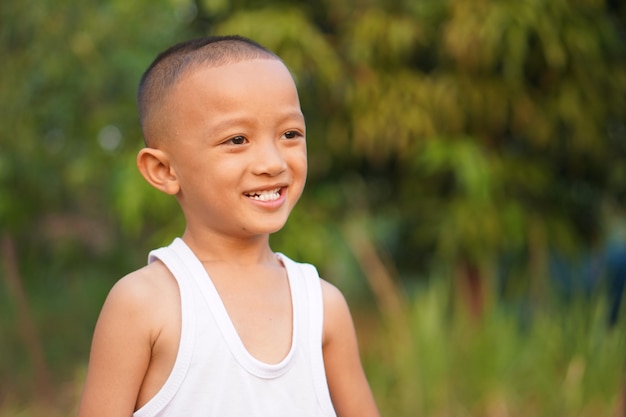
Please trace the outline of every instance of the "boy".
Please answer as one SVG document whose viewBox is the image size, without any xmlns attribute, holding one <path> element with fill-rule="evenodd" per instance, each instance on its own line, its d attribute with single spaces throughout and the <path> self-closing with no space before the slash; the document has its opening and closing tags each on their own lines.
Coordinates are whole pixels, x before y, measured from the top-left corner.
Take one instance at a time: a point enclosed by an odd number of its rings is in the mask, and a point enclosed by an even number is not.
<svg viewBox="0 0 626 417">
<path fill-rule="evenodd" d="M 79 411 L 81 417 L 116 416 L 265 416 L 341 416 L 366 417 L 379 415 L 360 363 L 353 325 L 345 300 L 336 288 L 319 278 L 313 266 L 293 262 L 284 255 L 271 252 L 268 235 L 281 229 L 303 190 L 307 170 L 305 126 L 294 81 L 285 65 L 274 53 L 243 37 L 228 36 L 198 39 L 174 46 L 158 56 L 142 77 L 138 94 L 140 118 L 146 145 L 137 156 L 138 169 L 152 186 L 177 198 L 186 219 L 184 235 L 167 247 L 151 252 L 148 265 L 122 278 L 112 289 L 104 305 L 95 330 L 85 389 Z"/>
</svg>

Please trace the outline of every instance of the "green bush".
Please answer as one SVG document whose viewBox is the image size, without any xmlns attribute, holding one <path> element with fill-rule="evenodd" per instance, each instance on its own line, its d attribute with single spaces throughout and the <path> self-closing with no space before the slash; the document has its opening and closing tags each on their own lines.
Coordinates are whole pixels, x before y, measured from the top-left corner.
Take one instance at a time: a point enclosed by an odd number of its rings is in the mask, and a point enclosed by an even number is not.
<svg viewBox="0 0 626 417">
<path fill-rule="evenodd" d="M 366 368 L 382 414 L 390 416 L 547 416 L 614 416 L 625 398 L 626 333 L 622 322 L 608 326 L 606 306 L 603 298 L 581 299 L 566 303 L 555 299 L 548 308 L 534 308 L 526 312 L 496 303 L 480 319 L 473 318 L 458 309 L 453 310 L 451 291 L 446 285 L 432 284 L 429 288 L 418 292 L 411 300 L 406 319 L 407 328 L 400 329 L 388 322 L 382 324 L 380 336 L 364 346 Z M 404 329 L 405 335 L 398 335 Z"/>
</svg>

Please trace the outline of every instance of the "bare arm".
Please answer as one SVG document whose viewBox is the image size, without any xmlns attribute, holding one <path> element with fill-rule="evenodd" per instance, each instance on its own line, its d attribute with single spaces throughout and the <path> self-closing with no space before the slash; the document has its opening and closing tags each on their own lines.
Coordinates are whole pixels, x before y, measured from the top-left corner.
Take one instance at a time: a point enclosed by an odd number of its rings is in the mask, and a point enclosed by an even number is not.
<svg viewBox="0 0 626 417">
<path fill-rule="evenodd" d="M 346 301 L 338 289 L 322 280 L 322 288 L 324 300 L 324 329 L 323 352 L 327 378 L 332 401 L 336 412 L 339 417 L 378 417 L 379 413 L 362 367 L 359 355 L 357 340 L 352 319 Z"/>
<path fill-rule="evenodd" d="M 97 417 L 111 416 L 130 417 L 134 412 L 140 387 L 150 361 L 152 341 L 154 337 L 150 328 L 151 322 L 148 307 L 150 293 L 146 294 L 145 282 L 130 276 L 122 279 L 114 286 L 106 300 L 97 323 L 93 339 L 85 387 L 79 410 L 79 417 Z"/>
</svg>

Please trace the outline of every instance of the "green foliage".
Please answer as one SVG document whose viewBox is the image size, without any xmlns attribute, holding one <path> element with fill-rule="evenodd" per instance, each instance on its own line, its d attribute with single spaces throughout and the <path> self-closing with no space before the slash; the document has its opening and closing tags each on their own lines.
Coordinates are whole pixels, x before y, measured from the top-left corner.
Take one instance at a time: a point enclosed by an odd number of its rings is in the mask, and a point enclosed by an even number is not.
<svg viewBox="0 0 626 417">
<path fill-rule="evenodd" d="M 307 189 L 288 226 L 272 240 L 275 249 L 318 265 L 323 274 L 352 296 L 362 296 L 364 268 L 346 239 L 346 230 L 356 226 L 372 240 L 408 289 L 422 280 L 439 281 L 444 288 L 465 265 L 476 266 L 487 285 L 487 297 L 496 297 L 496 267 L 505 259 L 514 259 L 500 295 L 507 305 L 526 296 L 538 303 L 537 293 L 548 287 L 550 255 L 556 252 L 575 257 L 602 245 L 623 219 L 626 196 L 626 59 L 623 41 L 626 8 L 619 3 L 590 0 L 528 0 L 520 2 L 461 0 L 325 0 L 314 4 L 296 0 L 77 1 L 1 2 L 0 49 L 6 61 L 0 68 L 0 237 L 10 235 L 17 244 L 20 271 L 49 345 L 48 357 L 68 365 L 68 351 L 85 361 L 85 326 L 90 326 L 100 299 L 115 279 L 144 261 L 146 251 L 180 234 L 185 224 L 174 199 L 152 190 L 135 170 L 135 154 L 142 144 L 134 100 L 137 81 L 156 54 L 176 41 L 204 34 L 240 33 L 254 38 L 282 56 L 296 78 L 307 123 L 310 169 Z M 438 287 L 416 296 L 409 321 L 414 350 L 381 343 L 367 353 L 375 390 L 386 414 L 483 415 L 515 415 L 608 415 L 616 397 L 624 332 L 604 330 L 598 315 L 602 304 L 585 304 L 545 313 L 541 304 L 532 305 L 532 326 L 519 330 L 519 317 L 498 303 L 479 326 L 448 316 L 446 306 L 457 303 Z M 0 282 L 1 330 L 11 342 L 0 341 L 1 358 L 19 356 L 18 329 L 12 327 L 15 312 Z M 60 334 L 73 339 L 66 327 L 77 315 L 88 320 L 70 348 L 51 331 L 62 323 Z M 25 358 L 1 362 L 3 392 L 9 375 L 29 368 Z M 85 299 L 70 307 L 70 302 L 82 294 Z M 43 274 L 37 265 L 51 267 Z M 613 243 L 624 246 L 623 236 Z"/>
<path fill-rule="evenodd" d="M 626 156 L 624 134 L 626 74 L 618 24 L 602 3 L 537 0 L 513 4 L 503 2 L 445 1 L 396 2 L 360 1 L 327 2 L 315 8 L 288 1 L 267 5 L 254 1 L 225 2 L 172 0 L 151 4 L 120 2 L 42 5 L 36 11 L 9 3 L 2 6 L 5 19 L 21 23 L 4 27 L 1 44 L 11 60 L 0 76 L 2 102 L 11 104 L 1 116 L 5 130 L 0 157 L 1 217 L 5 229 L 23 233 L 32 221 L 56 212 L 103 219 L 123 236 L 164 243 L 172 235 L 180 233 L 183 224 L 174 201 L 151 190 L 134 171 L 133 157 L 141 143 L 133 97 L 138 78 L 157 52 L 180 38 L 207 33 L 241 33 L 262 42 L 283 57 L 297 80 L 308 124 L 311 165 L 309 193 L 322 197 L 311 202 L 326 214 L 315 221 L 342 224 L 347 213 L 366 206 L 369 213 L 394 213 L 397 233 L 380 236 L 407 277 L 440 263 L 488 263 L 507 251 L 527 251 L 537 244 L 529 232 L 536 226 L 544 230 L 541 247 L 571 250 L 602 239 L 602 206 L 622 206 L 626 177 L 620 160 Z M 355 199 L 342 195 L 358 175 L 366 195 Z M 141 15 L 141 25 L 126 24 Z"/>
<path fill-rule="evenodd" d="M 527 305 L 496 304 L 480 321 L 472 320 L 454 307 L 451 288 L 444 280 L 434 280 L 431 285 L 418 288 L 411 297 L 407 314 L 407 325 L 400 338 L 392 332 L 394 324 L 372 318 L 372 312 L 355 309 L 365 367 L 382 415 L 405 416 L 488 416 L 492 415 L 527 416 L 577 415 L 583 417 L 612 417 L 623 399 L 626 337 L 623 330 L 625 315 L 612 327 L 608 327 L 606 305 L 602 297 L 578 298 L 567 302 L 555 297 L 550 307 L 529 310 Z M 111 280 L 104 274 L 75 276 L 79 271 L 72 271 L 66 279 L 67 285 L 60 287 L 53 274 L 47 278 L 47 285 L 31 292 L 33 304 L 46 341 L 46 353 L 61 384 L 54 410 L 28 394 L 33 375 L 17 337 L 13 311 L 5 298 L 0 298 L 0 331 L 8 337 L 1 346 L 0 367 L 4 397 L 0 410 L 0 416 L 74 416 L 84 377 L 84 362 L 75 360 L 86 356 L 95 319 Z"/>
<path fill-rule="evenodd" d="M 367 371 L 383 415 L 405 416 L 426 415 L 465 416 L 469 415 L 546 416 L 563 415 L 594 416 L 613 416 L 623 400 L 623 380 L 626 363 L 623 353 L 626 346 L 626 335 L 622 330 L 623 320 L 611 329 L 606 326 L 607 308 L 601 299 L 590 300 L 578 299 L 566 305 L 554 298 L 554 307 L 534 310 L 525 316 L 507 306 L 499 304 L 478 322 L 453 309 L 450 287 L 440 281 L 428 288 L 420 288 L 411 302 L 408 320 L 409 347 L 403 346 L 385 330 L 392 326 L 383 326 L 383 337 L 372 338 L 364 345 Z"/>
<path fill-rule="evenodd" d="M 10 58 L 0 71 L 0 101 L 5 104 L 0 118 L 2 125 L 0 168 L 0 220 L 2 229 L 22 234 L 51 213 L 70 213 L 77 217 L 84 216 L 105 219 L 114 207 L 110 203 L 117 182 L 112 180 L 117 169 L 133 164 L 129 156 L 136 152 L 141 141 L 134 102 L 135 89 L 142 71 L 164 43 L 169 43 L 183 28 L 175 19 L 177 4 L 164 2 L 155 5 L 142 2 L 111 1 L 106 3 L 92 2 L 46 2 L 37 4 L 6 2 L 1 6 L 5 21 L 0 40 L 4 55 Z M 145 27 L 159 28 L 148 32 L 139 31 L 130 23 L 138 16 L 143 16 Z"/>
</svg>

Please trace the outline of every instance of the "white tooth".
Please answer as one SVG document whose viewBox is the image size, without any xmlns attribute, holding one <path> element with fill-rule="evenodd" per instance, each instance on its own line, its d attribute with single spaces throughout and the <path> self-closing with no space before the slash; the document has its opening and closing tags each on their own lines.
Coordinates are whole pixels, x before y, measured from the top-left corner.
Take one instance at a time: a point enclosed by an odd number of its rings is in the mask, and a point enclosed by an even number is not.
<svg viewBox="0 0 626 417">
<path fill-rule="evenodd" d="M 279 193 L 279 189 L 274 190 L 258 192 L 255 192 L 252 196 L 251 194 L 251 198 L 262 201 L 272 201 L 278 199 L 280 195 Z"/>
</svg>

